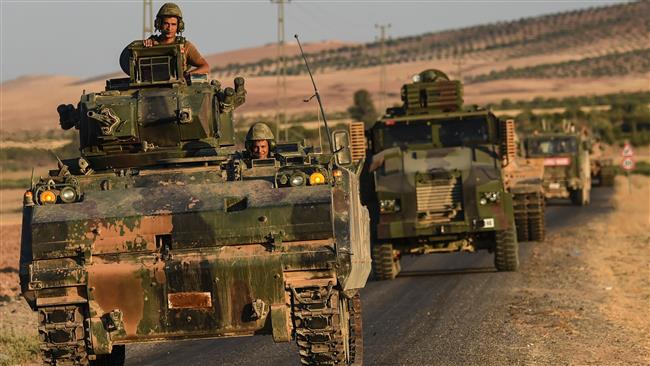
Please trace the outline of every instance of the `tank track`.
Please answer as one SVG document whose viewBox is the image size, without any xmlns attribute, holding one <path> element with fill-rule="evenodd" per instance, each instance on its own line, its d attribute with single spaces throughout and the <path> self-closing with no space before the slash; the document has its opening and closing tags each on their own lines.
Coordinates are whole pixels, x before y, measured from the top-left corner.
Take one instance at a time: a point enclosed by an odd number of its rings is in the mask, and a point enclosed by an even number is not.
<svg viewBox="0 0 650 366">
<path fill-rule="evenodd" d="M 75 305 L 66 306 L 44 307 L 38 309 L 39 323 L 39 334 L 41 342 L 40 347 L 44 364 L 53 366 L 66 365 L 88 365 L 90 364 L 87 352 L 86 343 L 87 340 L 85 335 L 88 334 L 88 325 L 84 319 L 87 319 L 85 306 Z"/>
<path fill-rule="evenodd" d="M 358 295 L 351 300 L 344 299 L 340 301 L 340 293 L 331 286 L 325 287 L 312 287 L 293 289 L 293 306 L 295 337 L 299 348 L 301 363 L 305 365 L 348 365 L 361 364 L 363 344 L 361 338 L 356 336 L 362 334 L 361 315 L 361 307 Z M 346 329 L 341 329 L 341 317 L 350 314 L 350 328 Z M 349 360 L 346 360 L 346 347 L 348 347 Z M 341 303 L 348 308 L 341 309 Z M 347 335 L 348 342 L 344 341 Z M 355 360 L 359 360 L 358 364 Z"/>
</svg>

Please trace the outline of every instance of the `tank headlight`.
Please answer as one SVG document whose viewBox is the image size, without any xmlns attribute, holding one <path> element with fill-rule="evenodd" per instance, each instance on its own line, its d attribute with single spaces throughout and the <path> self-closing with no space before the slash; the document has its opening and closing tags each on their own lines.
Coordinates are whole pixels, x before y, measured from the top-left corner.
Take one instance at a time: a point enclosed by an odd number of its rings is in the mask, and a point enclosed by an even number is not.
<svg viewBox="0 0 650 366">
<path fill-rule="evenodd" d="M 488 202 L 486 198 L 481 198 L 479 201 L 480 204 L 482 205 L 486 205 L 487 203 Z"/>
<path fill-rule="evenodd" d="M 65 203 L 70 203 L 75 202 L 77 198 L 77 194 L 74 188 L 70 187 L 66 187 L 61 190 L 60 196 L 61 200 Z"/>
<path fill-rule="evenodd" d="M 42 192 L 41 192 L 39 196 L 39 201 L 40 199 L 41 204 L 51 204 L 56 203 L 57 197 L 56 193 L 50 190 L 46 190 Z"/>
<path fill-rule="evenodd" d="M 318 172 L 317 172 L 310 174 L 309 181 L 310 185 L 318 185 L 323 184 L 327 181 L 325 181 L 325 177 L 322 173 Z"/>
<path fill-rule="evenodd" d="M 295 186 L 293 187 L 304 185 L 305 181 L 305 177 L 302 174 L 298 173 L 299 174 L 294 174 L 291 178 L 290 182 L 291 186 Z"/>
</svg>

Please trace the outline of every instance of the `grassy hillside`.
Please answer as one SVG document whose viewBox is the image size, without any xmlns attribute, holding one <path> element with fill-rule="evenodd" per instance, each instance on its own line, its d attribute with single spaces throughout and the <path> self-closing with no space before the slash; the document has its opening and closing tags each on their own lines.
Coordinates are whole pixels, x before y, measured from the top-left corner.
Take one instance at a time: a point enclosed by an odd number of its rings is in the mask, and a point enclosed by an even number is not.
<svg viewBox="0 0 650 366">
<path fill-rule="evenodd" d="M 647 68 L 647 64 L 622 68 L 617 66 L 621 57 L 628 56 L 625 61 L 642 62 L 650 49 L 650 1 L 640 1 L 610 6 L 605 6 L 477 26 L 392 39 L 387 42 L 385 58 L 387 64 L 392 64 L 452 58 L 473 58 L 486 57 L 500 59 L 518 58 L 574 50 L 578 57 L 592 60 L 580 66 L 589 73 L 597 73 L 602 68 L 620 73 L 634 73 Z M 324 72 L 372 67 L 380 64 L 380 45 L 377 41 L 364 44 L 328 49 L 308 54 L 315 72 Z M 244 63 L 235 63 L 213 68 L 211 72 L 222 77 L 238 74 L 245 74 L 249 76 L 264 76 L 273 75 L 277 72 L 275 59 L 268 58 Z M 307 72 L 299 56 L 288 57 L 286 71 L 288 75 L 297 75 Z M 565 74 L 574 74 L 575 64 L 563 62 L 552 66 Z M 536 77 L 537 70 L 524 69 L 519 73 L 520 77 Z M 635 50 L 642 50 L 641 54 L 630 52 Z"/>
</svg>

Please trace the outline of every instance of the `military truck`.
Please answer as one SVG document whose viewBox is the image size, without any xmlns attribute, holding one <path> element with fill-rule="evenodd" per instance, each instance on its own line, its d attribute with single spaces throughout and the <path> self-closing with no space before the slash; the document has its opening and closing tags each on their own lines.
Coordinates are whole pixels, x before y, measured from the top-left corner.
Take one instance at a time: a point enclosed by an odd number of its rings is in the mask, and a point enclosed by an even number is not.
<svg viewBox="0 0 650 366">
<path fill-rule="evenodd" d="M 559 198 L 568 199 L 575 205 L 586 205 L 590 203 L 591 180 L 590 155 L 590 141 L 583 133 L 576 132 L 574 126 L 564 122 L 563 130 L 558 132 L 539 132 L 528 135 L 522 141 L 523 145 L 522 149 L 525 153 L 525 157 L 529 159 L 540 159 L 544 166 L 544 177 L 543 182 L 545 195 L 547 199 Z"/>
<path fill-rule="evenodd" d="M 370 271 L 369 216 L 359 197 L 358 171 L 351 160 L 346 131 L 333 132 L 334 153 L 319 153 L 299 143 L 278 143 L 270 159 L 248 159 L 236 150 L 233 130 L 234 110 L 245 102 L 244 78 L 235 78 L 233 89 L 203 75 L 183 75 L 183 52 L 179 44 L 144 47 L 138 40 L 129 46 L 129 78 L 109 79 L 103 92 L 82 94 L 79 104 L 59 106 L 61 127 L 79 129 L 81 157 L 59 161 L 58 168 L 34 182 L 24 196 L 20 277 L 23 296 L 38 315 L 43 360 L 46 364 L 123 365 L 126 344 L 144 342 L 270 334 L 277 343 L 296 339 L 302 364 L 360 365 L 362 358 L 361 305 L 358 290 L 364 286 Z"/>
<path fill-rule="evenodd" d="M 373 272 L 377 279 L 392 279 L 400 272 L 400 256 L 407 255 L 459 251 L 487 250 L 494 253 L 495 267 L 501 271 L 515 271 L 519 265 L 517 237 L 513 207 L 513 194 L 505 183 L 501 166 L 515 153 L 506 151 L 517 146 L 510 140 L 514 137 L 514 123 L 510 121 L 510 127 L 487 109 L 463 106 L 462 85 L 439 70 L 429 69 L 415 76 L 413 82 L 404 85 L 401 90 L 402 106 L 387 109 L 385 115 L 368 131 L 369 147 L 364 185 L 371 193 L 363 192 L 371 212 L 373 233 Z M 540 184 L 533 188 L 539 193 Z M 525 204 L 522 210 L 529 210 Z"/>
</svg>

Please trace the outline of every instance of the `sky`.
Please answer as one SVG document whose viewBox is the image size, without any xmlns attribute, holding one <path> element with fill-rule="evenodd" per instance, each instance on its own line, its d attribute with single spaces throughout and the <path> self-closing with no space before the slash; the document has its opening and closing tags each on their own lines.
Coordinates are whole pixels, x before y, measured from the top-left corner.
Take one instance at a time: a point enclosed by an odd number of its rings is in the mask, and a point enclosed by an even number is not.
<svg viewBox="0 0 650 366">
<path fill-rule="evenodd" d="M 141 38 L 143 5 L 141 0 L 94 1 L 90 0 L 0 0 L 0 82 L 8 81 L 23 75 L 56 74 L 85 78 L 118 71 L 117 59 L 122 48 L 132 40 Z M 622 1 L 567 1 L 561 0 L 457 1 L 397 0 L 388 1 L 336 0 L 291 0 L 285 7 L 285 28 L 287 42 L 293 42 L 293 34 L 299 34 L 303 43 L 330 39 L 357 42 L 374 41 L 379 33 L 374 24 L 391 24 L 387 34 L 393 38 L 494 22 L 617 3 Z M 270 1 L 224 0 L 220 1 L 195 0 L 176 2 L 181 6 L 186 26 L 184 36 L 196 44 L 203 55 L 273 43 L 277 38 L 277 5 Z M 153 1 L 154 15 L 164 1 Z"/>
</svg>

